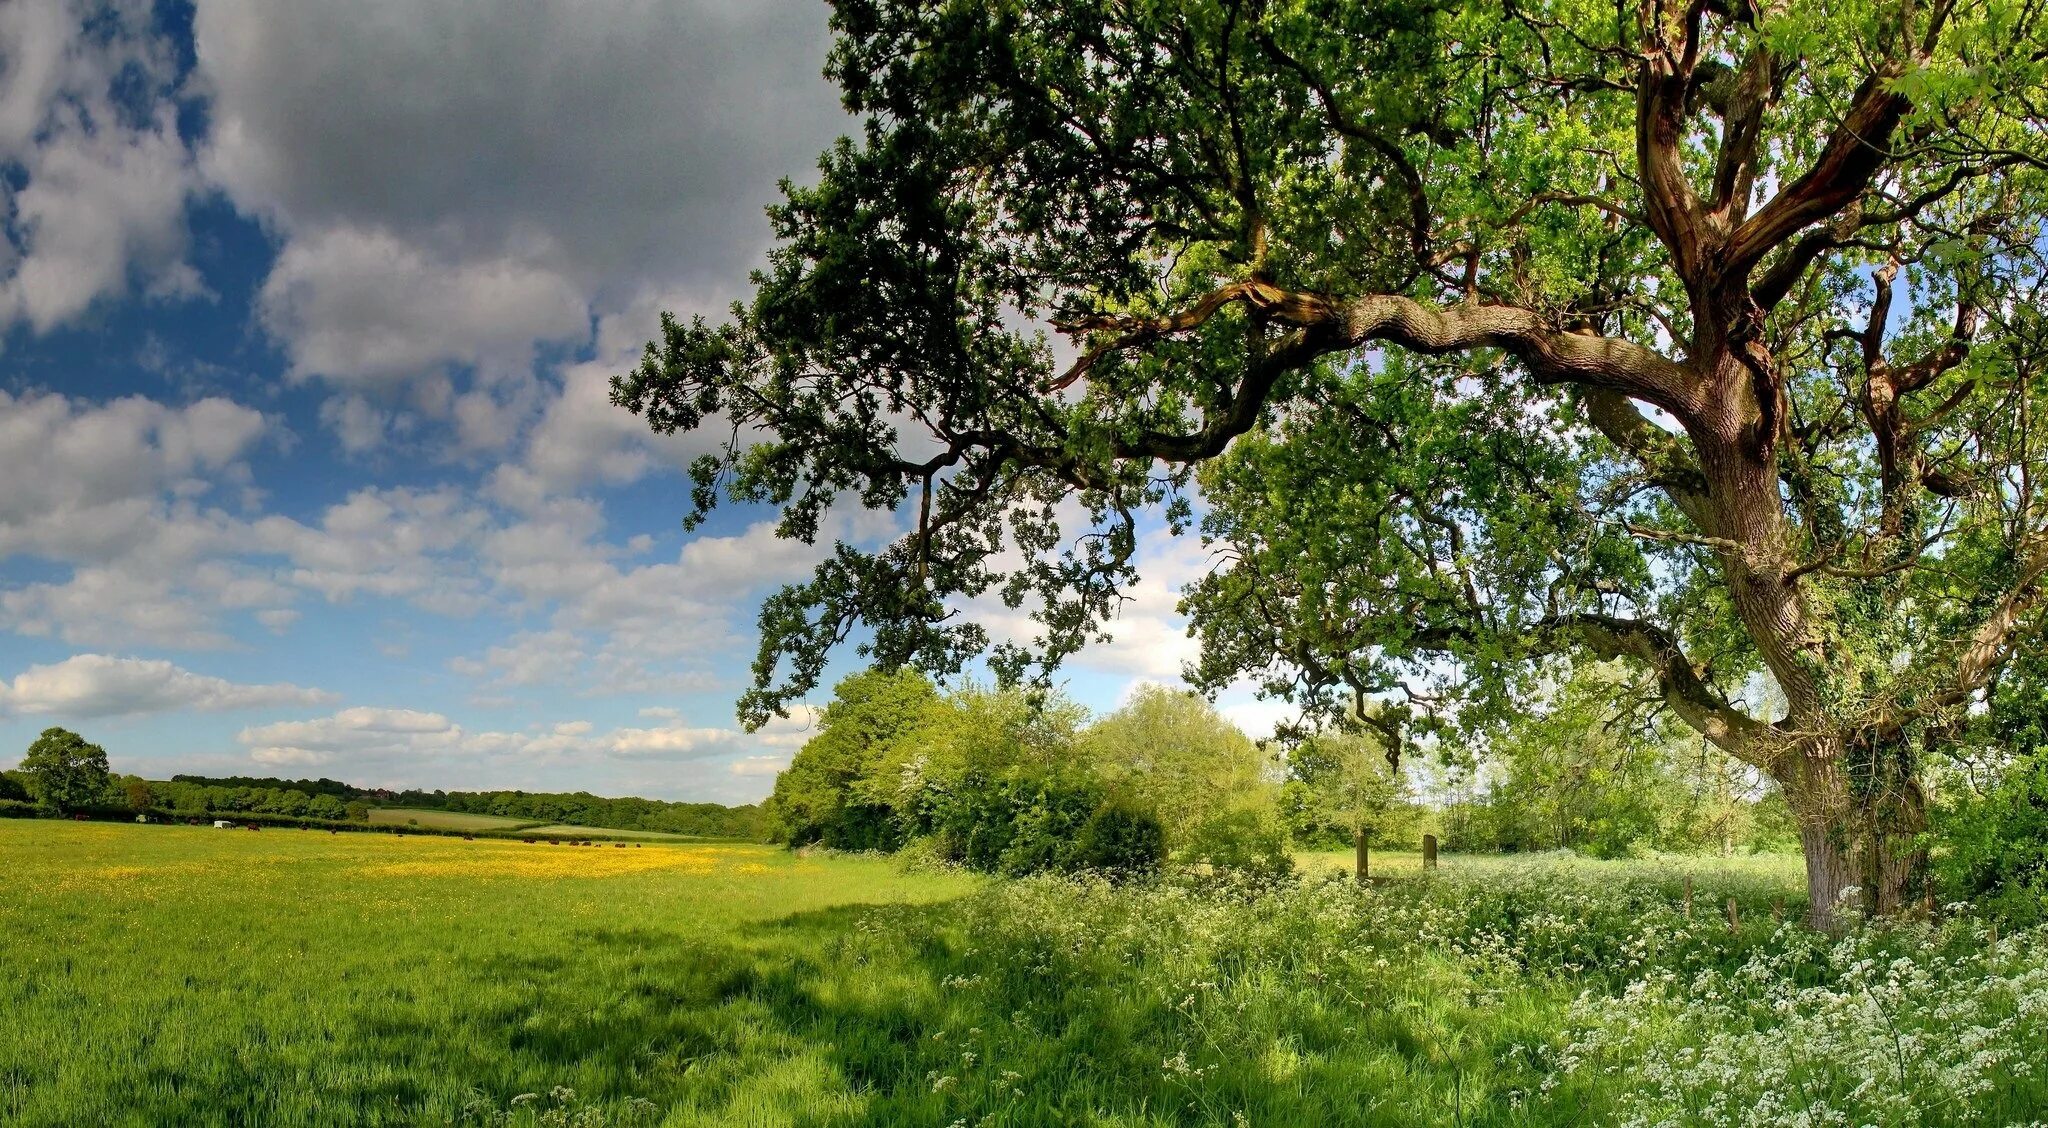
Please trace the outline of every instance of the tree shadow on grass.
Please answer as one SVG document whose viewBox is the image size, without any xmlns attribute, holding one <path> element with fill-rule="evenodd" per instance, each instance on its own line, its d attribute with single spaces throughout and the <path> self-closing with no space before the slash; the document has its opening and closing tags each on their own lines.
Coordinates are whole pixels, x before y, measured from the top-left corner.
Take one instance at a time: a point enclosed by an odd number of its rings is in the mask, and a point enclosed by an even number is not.
<svg viewBox="0 0 2048 1128">
<path fill-rule="evenodd" d="M 1486 1098 L 1509 1081 L 1531 1081 L 1534 1063 L 1496 1059 L 1534 1014 L 1480 1009 L 1437 969 L 1417 980 L 1417 992 L 1375 1010 L 1348 1006 L 1308 985 L 1262 991 L 1263 1012 L 1230 1014 L 1196 981 L 1182 998 L 1161 990 L 1160 975 L 1075 975 L 1076 967 L 1049 956 L 1039 939 L 963 930 L 959 902 L 917 906 L 841 906 L 754 924 L 712 943 L 640 929 L 584 933 L 581 939 L 626 973 L 601 1006 L 538 1010 L 519 1021 L 508 1037 L 512 1056 L 541 1072 L 576 1076 L 612 1098 L 650 1098 L 681 1124 L 1189 1124 L 1483 1124 L 1510 1110 Z M 1263 974 L 1241 966 L 1208 974 Z M 1251 1029 L 1220 1029 L 1234 1019 Z"/>
</svg>

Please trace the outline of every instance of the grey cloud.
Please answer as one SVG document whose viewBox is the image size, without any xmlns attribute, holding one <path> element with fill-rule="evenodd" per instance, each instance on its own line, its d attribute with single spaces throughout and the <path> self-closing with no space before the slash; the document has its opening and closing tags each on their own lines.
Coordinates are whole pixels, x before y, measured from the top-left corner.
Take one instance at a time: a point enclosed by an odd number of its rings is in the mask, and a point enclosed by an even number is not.
<svg viewBox="0 0 2048 1128">
<path fill-rule="evenodd" d="M 773 198 L 778 177 L 806 172 L 820 148 L 847 125 L 820 73 L 828 43 L 823 6 L 813 3 L 650 3 L 525 0 L 485 5 L 388 0 L 339 5 L 322 0 L 204 0 L 195 21 L 199 66 L 215 119 L 203 166 L 241 208 L 271 220 L 288 238 L 277 276 L 266 291 L 265 322 L 283 338 L 301 369 L 346 378 L 387 378 L 411 365 L 500 359 L 531 341 L 587 337 L 587 324 L 571 324 L 569 294 L 601 313 L 626 305 L 650 288 L 688 286 L 730 294 L 769 238 L 759 208 Z M 444 289 L 432 318 L 393 299 L 381 285 L 410 277 Z"/>
</svg>

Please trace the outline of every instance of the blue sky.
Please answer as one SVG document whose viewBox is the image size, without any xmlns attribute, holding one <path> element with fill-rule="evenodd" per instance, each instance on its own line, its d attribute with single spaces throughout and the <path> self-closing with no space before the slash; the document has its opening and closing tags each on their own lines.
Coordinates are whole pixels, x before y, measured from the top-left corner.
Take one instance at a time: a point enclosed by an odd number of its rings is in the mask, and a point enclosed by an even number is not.
<svg viewBox="0 0 2048 1128">
<path fill-rule="evenodd" d="M 606 401 L 606 379 L 633 362 L 663 309 L 715 314 L 737 297 L 768 244 L 762 207 L 849 123 L 819 75 L 828 43 L 823 5 L 807 3 L 388 0 L 205 0 L 189 3 L 0 4 L 0 453 L 11 484 L 0 500 L 0 762 L 52 723 L 82 730 L 125 771 L 323 775 L 395 786 L 564 788 L 726 801 L 758 799 L 810 728 L 805 714 L 749 735 L 733 723 L 762 595 L 805 574 L 822 550 L 773 539 L 764 511 L 728 510 L 687 538 L 680 528 L 692 438 L 659 439 Z M 1192 649 L 1172 611 L 1174 589 L 1203 566 L 1198 544 L 1147 538 L 1147 579 L 1109 644 L 1072 667 L 1070 692 L 1107 709 L 1138 679 L 1171 680 Z M 869 544 L 900 530 L 896 515 L 841 512 L 834 533 Z M 1237 695 L 1225 701 L 1253 729 L 1273 711 Z M 985 609 L 999 635 L 1027 625 Z"/>
</svg>

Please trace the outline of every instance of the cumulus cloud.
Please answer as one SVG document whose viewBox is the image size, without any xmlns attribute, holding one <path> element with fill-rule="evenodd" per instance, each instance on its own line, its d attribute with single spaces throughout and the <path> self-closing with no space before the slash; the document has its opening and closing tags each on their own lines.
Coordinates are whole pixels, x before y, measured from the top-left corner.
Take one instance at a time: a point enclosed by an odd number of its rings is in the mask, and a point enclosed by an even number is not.
<svg viewBox="0 0 2048 1128">
<path fill-rule="evenodd" d="M 730 773 L 736 776 L 747 777 L 775 777 L 790 764 L 790 757 L 786 755 L 755 755 L 744 757 L 735 761 L 729 766 Z"/>
<path fill-rule="evenodd" d="M 264 328 L 291 347 L 293 376 L 322 375 L 347 383 L 387 384 L 428 373 L 447 363 L 490 363 L 525 368 L 537 341 L 579 340 L 588 334 L 584 297 L 576 286 L 548 269 L 502 257 L 473 260 L 435 256 L 386 232 L 343 228 L 290 241 L 280 255 L 261 292 L 260 307 Z"/>
<path fill-rule="evenodd" d="M 1067 665 L 1120 679 L 1180 684 L 1184 668 L 1199 658 L 1199 643 L 1188 635 L 1186 621 L 1177 608 L 1182 590 L 1212 567 L 1208 552 L 1195 536 L 1175 536 L 1162 524 L 1141 531 L 1133 560 L 1140 578 L 1125 590 L 1126 599 L 1103 628 L 1109 641 L 1092 644 L 1070 659 Z M 1008 608 L 996 594 L 954 602 L 962 614 L 985 626 L 994 640 L 1029 644 L 1043 629 L 1032 617 L 1035 601 L 1018 608 Z M 1069 500 L 1060 511 L 1061 524 L 1071 533 L 1084 525 L 1079 506 Z"/>
<path fill-rule="evenodd" d="M 177 64 L 168 44 L 156 32 L 151 6 L 138 0 L 101 4 L 46 1 L 0 5 L 0 163 L 11 175 L 0 177 L 0 201 L 11 214 L 0 247 L 0 328 L 23 322 L 41 333 L 74 319 L 100 299 L 139 289 L 156 297 L 191 297 L 204 289 L 186 258 L 185 203 L 199 185 L 193 159 L 177 129 Z"/>
<path fill-rule="evenodd" d="M 384 390 L 454 370 L 495 390 L 450 402 L 444 416 L 472 450 L 510 442 L 547 402 L 566 401 L 535 453 L 542 472 L 617 476 L 645 450 L 608 461 L 596 451 L 588 403 L 592 373 L 576 373 L 554 394 L 514 393 L 537 344 L 597 345 L 600 361 L 613 358 L 594 321 L 632 309 L 638 338 L 653 331 L 649 295 L 699 291 L 713 309 L 736 291 L 770 237 L 760 212 L 783 175 L 802 174 L 844 123 L 819 72 L 828 46 L 825 7 L 813 2 L 738 5 L 712 0 L 527 0 L 514 6 L 384 0 L 339 6 L 320 0 L 208 0 L 195 19 L 198 74 L 213 118 L 200 163 L 236 206 L 279 232 L 285 243 L 261 298 L 261 324 L 288 352 L 295 375 Z M 355 444 L 373 434 L 358 410 L 334 419 Z"/>
<path fill-rule="evenodd" d="M 29 554 L 57 560 L 102 560 L 164 530 L 148 518 L 163 515 L 167 497 L 189 497 L 208 492 L 215 480 L 247 477 L 244 461 L 268 428 L 263 414 L 225 399 L 208 398 L 180 408 L 133 396 L 98 405 L 56 394 L 10 395 L 0 390 L 0 464 L 16 469 L 0 499 L 0 555 Z"/>
<path fill-rule="evenodd" d="M 31 557 L 73 568 L 68 578 L 42 579 L 0 591 L 0 627 L 88 646 L 219 647 L 228 641 L 215 624 L 220 612 L 280 608 L 292 594 L 262 569 L 226 557 L 243 538 L 244 521 L 211 501 L 227 488 L 238 494 L 252 480 L 247 460 L 274 428 L 264 414 L 222 398 L 207 398 L 179 407 L 133 395 L 98 405 L 56 394 L 0 394 L 0 464 L 17 470 L 0 498 L 0 557 Z"/>
<path fill-rule="evenodd" d="M 259 763 L 305 765 L 325 763 L 342 755 L 355 762 L 408 758 L 432 751 L 445 751 L 462 743 L 462 730 L 442 714 L 403 709 L 355 707 L 318 719 L 282 722 L 242 729 L 236 740 L 249 747 L 251 758 Z"/>
<path fill-rule="evenodd" d="M 81 653 L 56 664 L 31 666 L 8 683 L 0 681 L 0 713 L 92 718 L 186 711 L 231 711 L 290 705 L 324 704 L 335 699 L 333 694 L 288 684 L 240 684 L 183 669 L 167 661 Z"/>
</svg>

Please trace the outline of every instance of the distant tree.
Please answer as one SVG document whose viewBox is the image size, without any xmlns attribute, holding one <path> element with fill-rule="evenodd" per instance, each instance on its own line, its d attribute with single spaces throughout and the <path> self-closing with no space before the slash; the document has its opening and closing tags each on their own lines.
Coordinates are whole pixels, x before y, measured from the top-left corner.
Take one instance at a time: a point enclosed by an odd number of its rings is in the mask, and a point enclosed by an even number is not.
<svg viewBox="0 0 2048 1128">
<path fill-rule="evenodd" d="M 32 797 L 23 776 L 18 771 L 0 771 L 0 801 L 13 801 L 20 802 L 29 801 Z"/>
<path fill-rule="evenodd" d="M 1679 738 L 1666 751 L 1666 773 L 1677 786 L 1671 798 L 1668 845 L 1711 850 L 1725 857 L 1741 846 L 1754 843 L 1758 825 L 1757 806 L 1769 787 L 1756 771 L 1704 740 Z"/>
<path fill-rule="evenodd" d="M 779 840 L 795 846 L 818 842 L 837 848 L 866 849 L 892 846 L 898 832 L 891 824 L 892 809 L 863 784 L 874 778 L 877 764 L 905 734 L 924 722 L 938 695 L 930 681 L 915 672 L 888 673 L 868 670 L 840 681 L 833 700 L 822 713 L 819 732 L 805 744 L 778 778 L 769 804 Z"/>
<path fill-rule="evenodd" d="M 1486 752 L 1498 775 L 1492 797 L 1503 847 L 1576 849 L 1601 856 L 1619 856 L 1658 836 L 1667 780 L 1663 758 L 1666 746 L 1677 734 L 1659 718 L 1626 706 L 1631 671 L 1617 663 L 1581 663 L 1521 712 L 1507 716 L 1489 735 Z"/>
<path fill-rule="evenodd" d="M 149 782 L 138 777 L 128 777 L 121 787 L 129 809 L 136 814 L 145 814 L 152 810 L 155 802 L 154 792 Z"/>
<path fill-rule="evenodd" d="M 1382 739 L 1362 733 L 1330 732 L 1311 736 L 1291 750 L 1286 761 L 1290 777 L 1283 791 L 1283 804 L 1295 817 L 1298 824 L 1342 829 L 1355 851 L 1355 876 L 1362 881 L 1369 876 L 1369 848 L 1374 840 L 1407 812 L 1403 803 L 1405 788 L 1398 766 L 1398 755 L 1391 755 Z"/>
<path fill-rule="evenodd" d="M 1082 754 L 1114 793 L 1158 815 L 1171 850 L 1186 846 L 1204 822 L 1221 818 L 1239 819 L 1242 812 L 1252 812 L 1257 823 L 1272 817 L 1277 825 L 1276 791 L 1278 774 L 1265 752 L 1202 697 L 1156 684 L 1139 685 L 1127 703 L 1089 728 L 1082 737 Z"/>
<path fill-rule="evenodd" d="M 103 796 L 108 789 L 110 778 L 106 753 L 101 747 L 89 743 L 79 735 L 63 728 L 53 727 L 44 731 L 30 746 L 21 766 L 34 800 L 51 813 L 68 813 Z"/>
<path fill-rule="evenodd" d="M 347 805 L 345 809 L 346 818 L 352 821 L 367 821 L 369 809 L 367 804 L 360 802 L 352 802 Z"/>
</svg>

